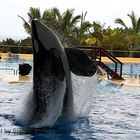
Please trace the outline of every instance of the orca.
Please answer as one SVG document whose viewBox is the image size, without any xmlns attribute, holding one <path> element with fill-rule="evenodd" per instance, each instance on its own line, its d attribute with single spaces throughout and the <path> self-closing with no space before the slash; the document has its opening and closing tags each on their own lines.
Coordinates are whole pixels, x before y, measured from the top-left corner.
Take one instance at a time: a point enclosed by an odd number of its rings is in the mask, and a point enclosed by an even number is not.
<svg viewBox="0 0 140 140">
<path fill-rule="evenodd" d="M 80 50 L 75 48 L 65 48 L 61 42 L 59 38 L 49 27 L 45 25 L 41 22 L 37 20 L 33 20 L 31 24 L 32 30 L 32 34 L 33 56 L 33 87 L 32 108 L 30 112 L 29 125 L 36 127 L 36 124 L 40 123 L 40 124 L 46 122 L 47 125 L 50 126 L 54 125 L 58 120 L 65 119 L 70 119 L 70 117 L 74 115 L 73 101 L 72 83 L 71 76 L 71 72 L 78 76 L 84 76 L 89 77 L 93 76 L 96 72 L 97 68 L 93 61 L 87 56 L 87 54 Z"/>
</svg>

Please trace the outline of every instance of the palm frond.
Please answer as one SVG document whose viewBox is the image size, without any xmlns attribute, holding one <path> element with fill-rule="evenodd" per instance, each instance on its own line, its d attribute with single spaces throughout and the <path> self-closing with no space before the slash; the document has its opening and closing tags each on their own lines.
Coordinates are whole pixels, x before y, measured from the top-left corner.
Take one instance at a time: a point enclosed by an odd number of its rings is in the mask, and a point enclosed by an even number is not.
<svg viewBox="0 0 140 140">
<path fill-rule="evenodd" d="M 137 25 L 136 32 L 140 32 L 140 18 L 139 16 L 137 23 Z"/>
<path fill-rule="evenodd" d="M 29 20 L 30 24 L 32 20 L 35 19 L 41 19 L 41 13 L 39 8 L 36 8 L 30 7 L 29 12 L 27 14 L 29 18 Z"/>
<path fill-rule="evenodd" d="M 116 20 L 115 18 L 115 23 L 119 24 L 127 29 L 128 29 L 128 28 L 122 19 L 118 18 Z"/>
<path fill-rule="evenodd" d="M 71 21 L 71 25 L 76 25 L 77 23 L 77 21 L 78 23 L 81 17 L 82 16 L 78 15 L 74 17 L 73 17 Z"/>
<path fill-rule="evenodd" d="M 17 16 L 23 20 L 23 26 L 26 32 L 31 35 L 31 26 L 24 18 L 19 15 Z"/>
<path fill-rule="evenodd" d="M 52 11 L 56 16 L 58 20 L 62 20 L 62 17 L 58 8 L 53 8 Z"/>
<path fill-rule="evenodd" d="M 132 24 L 133 31 L 134 30 L 136 30 L 137 26 L 137 20 L 135 15 L 133 11 L 132 12 L 131 14 L 127 14 L 128 17 L 130 17 Z"/>
<path fill-rule="evenodd" d="M 97 32 L 94 32 L 90 35 L 93 35 L 91 36 L 97 38 L 101 43 L 103 40 L 103 35 L 101 33 Z"/>
</svg>

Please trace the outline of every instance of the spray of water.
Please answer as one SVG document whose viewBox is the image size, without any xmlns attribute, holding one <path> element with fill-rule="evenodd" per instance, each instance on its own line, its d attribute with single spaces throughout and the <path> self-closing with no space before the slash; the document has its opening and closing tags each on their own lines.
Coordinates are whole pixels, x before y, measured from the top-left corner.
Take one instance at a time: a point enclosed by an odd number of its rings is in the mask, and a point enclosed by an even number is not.
<svg viewBox="0 0 140 140">
<path fill-rule="evenodd" d="M 94 92 L 95 94 L 96 88 L 97 78 L 96 73 L 94 76 L 90 77 L 88 77 L 78 76 L 72 73 L 72 87 L 74 103 L 73 105 L 75 118 L 76 117 L 84 117 L 88 116 L 89 113 L 92 105 L 93 97 Z M 41 127 L 50 126 L 54 125 L 58 118 L 61 117 L 63 108 L 64 97 L 66 90 L 66 80 L 59 82 L 57 83 L 57 89 L 54 94 L 53 92 L 54 92 L 53 88 L 52 90 L 48 89 L 51 93 L 49 94 L 55 95 L 51 97 L 48 103 L 47 99 L 45 100 L 44 100 L 48 105 L 46 108 L 46 110 L 44 114 L 43 112 L 43 116 L 40 121 L 35 123 L 30 126 L 33 127 Z M 22 108 L 20 113 L 18 113 L 17 117 L 17 121 L 21 124 L 25 126 L 29 126 L 30 122 L 29 122 L 34 109 L 34 97 L 32 91 L 29 95 L 28 93 L 27 95 L 22 103 L 24 105 Z"/>
<path fill-rule="evenodd" d="M 74 104 L 74 113 L 76 117 L 87 117 L 90 111 L 92 105 L 93 97 L 93 96 L 96 91 L 97 80 L 97 76 L 96 74 L 91 77 L 78 76 L 72 73 L 71 76 L 72 74 L 72 85 Z"/>
<path fill-rule="evenodd" d="M 55 123 L 59 116 L 61 116 L 62 111 L 63 107 L 63 100 L 65 95 L 66 89 L 66 79 L 65 79 L 62 81 L 55 79 L 51 77 L 43 81 L 45 82 L 40 90 L 42 90 L 40 97 L 39 97 L 41 101 L 42 106 L 39 107 L 40 110 L 34 114 L 35 107 L 36 105 L 34 93 L 28 93 L 25 98 L 23 102 L 22 100 L 22 107 L 20 106 L 22 109 L 19 110 L 21 111 L 17 113 L 17 120 L 21 125 L 35 127 L 51 126 Z M 47 85 L 46 87 L 44 86 Z M 33 116 L 34 115 L 36 116 Z"/>
</svg>

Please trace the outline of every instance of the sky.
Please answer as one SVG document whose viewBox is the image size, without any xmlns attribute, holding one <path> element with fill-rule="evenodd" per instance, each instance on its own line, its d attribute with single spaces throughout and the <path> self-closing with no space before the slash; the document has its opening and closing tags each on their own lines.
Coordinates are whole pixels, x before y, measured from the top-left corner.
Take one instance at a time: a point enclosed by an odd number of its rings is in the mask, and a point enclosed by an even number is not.
<svg viewBox="0 0 140 140">
<path fill-rule="evenodd" d="M 139 0 L 0 0 L 0 37 L 11 37 L 19 39 L 20 38 L 26 38 L 28 35 L 25 31 L 23 27 L 23 21 L 17 16 L 19 15 L 23 17 L 28 21 L 27 12 L 28 12 L 30 7 L 40 8 L 42 14 L 45 9 L 50 9 L 56 7 L 62 12 L 66 11 L 69 7 L 69 9 L 74 8 L 75 10 L 75 15 L 77 15 L 87 11 L 87 14 L 86 19 L 91 22 L 96 21 L 100 22 L 102 24 L 106 23 L 105 24 L 107 27 L 110 26 L 113 28 L 119 26 L 113 22 L 116 18 L 120 18 L 124 20 L 126 24 L 130 26 L 130 20 L 127 14 L 130 14 L 133 10 L 137 17 L 140 17 L 140 11 Z"/>
</svg>

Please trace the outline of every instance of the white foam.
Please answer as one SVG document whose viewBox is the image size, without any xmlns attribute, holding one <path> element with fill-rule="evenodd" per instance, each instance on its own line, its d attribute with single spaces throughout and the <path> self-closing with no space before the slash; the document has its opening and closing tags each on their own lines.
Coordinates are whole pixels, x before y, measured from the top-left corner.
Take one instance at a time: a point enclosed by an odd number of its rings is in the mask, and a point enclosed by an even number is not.
<svg viewBox="0 0 140 140">
<path fill-rule="evenodd" d="M 18 109 L 17 108 L 18 112 L 17 110 L 15 117 L 16 115 L 16 120 L 20 125 L 24 126 L 28 126 L 29 125 L 29 121 L 32 114 L 33 108 L 33 96 L 32 92 L 28 93 L 25 93 L 23 97 L 18 104 L 20 106 L 17 107 Z"/>
<path fill-rule="evenodd" d="M 44 109 L 47 111 L 43 112 L 39 112 L 41 113 L 45 114 L 44 115 L 41 119 L 40 121 L 36 121 L 35 123 L 31 124 L 31 127 L 36 127 L 51 126 L 55 123 L 59 116 L 61 116 L 62 111 L 63 107 L 63 101 L 66 90 L 66 82 L 65 78 L 64 81 L 58 81 L 56 82 L 57 84 L 55 88 L 58 90 L 55 90 L 52 88 L 45 87 L 46 83 L 44 83 L 44 85 L 42 89 L 41 90 L 45 93 L 46 92 L 47 92 L 46 97 L 44 93 L 43 97 L 42 101 L 43 100 L 48 106 Z M 20 111 L 16 114 L 17 122 L 21 124 L 22 125 L 27 126 L 31 123 L 31 119 L 34 108 L 34 96 L 32 92 L 27 95 L 26 96 L 23 100 L 20 106 Z M 48 84 L 54 84 L 52 83 L 50 78 L 47 78 L 49 79 L 45 81 L 49 83 Z M 48 101 L 47 96 L 48 95 L 50 95 L 53 94 L 53 96 L 50 96 Z M 51 87 L 51 86 L 52 85 L 48 86 Z"/>
<path fill-rule="evenodd" d="M 65 78 L 63 82 L 61 81 L 57 81 L 57 87 L 56 87 L 57 89 L 49 101 L 49 103 L 46 109 L 48 110 L 46 110 L 46 114 L 44 114 L 44 116 L 42 120 L 41 122 L 40 120 L 40 122 L 33 125 L 31 126 L 34 127 L 39 127 L 50 126 L 54 125 L 57 120 L 61 115 L 63 108 L 63 102 L 66 90 L 66 80 Z M 50 92 L 52 92 L 54 90 L 52 89 Z M 52 93 L 49 93 L 51 94 L 52 94 Z"/>
<path fill-rule="evenodd" d="M 72 87 L 74 103 L 73 105 L 75 118 L 76 117 L 84 117 L 88 116 L 89 113 L 91 108 L 93 99 L 93 95 L 96 91 L 97 78 L 96 73 L 94 76 L 90 77 L 78 76 L 72 73 Z M 30 126 L 33 127 L 39 127 L 50 126 L 54 125 L 57 120 L 62 114 L 64 98 L 66 90 L 66 79 L 63 80 L 65 81 L 57 81 L 57 87 L 56 85 L 57 90 L 53 93 L 51 92 L 54 92 L 53 88 L 48 89 L 50 93 L 48 94 L 52 94 L 54 95 L 50 97 L 49 104 L 46 108 L 46 111 L 44 115 L 40 121 L 35 123 Z M 25 126 L 28 126 L 30 123 L 31 118 L 33 110 L 34 110 L 34 99 L 33 94 L 32 92 L 27 94 L 21 103 L 20 107 L 20 113 L 17 114 L 17 121 L 21 124 Z M 46 85 L 44 82 L 44 86 Z M 23 107 L 21 107 L 22 104 Z"/>
<path fill-rule="evenodd" d="M 88 116 L 89 113 L 91 108 L 93 99 L 93 95 L 96 91 L 97 77 L 97 75 L 96 74 L 91 77 L 78 76 L 72 73 L 71 76 L 72 74 L 72 88 L 73 92 L 74 106 L 74 112 L 75 116 L 80 117 L 84 117 Z"/>
</svg>

